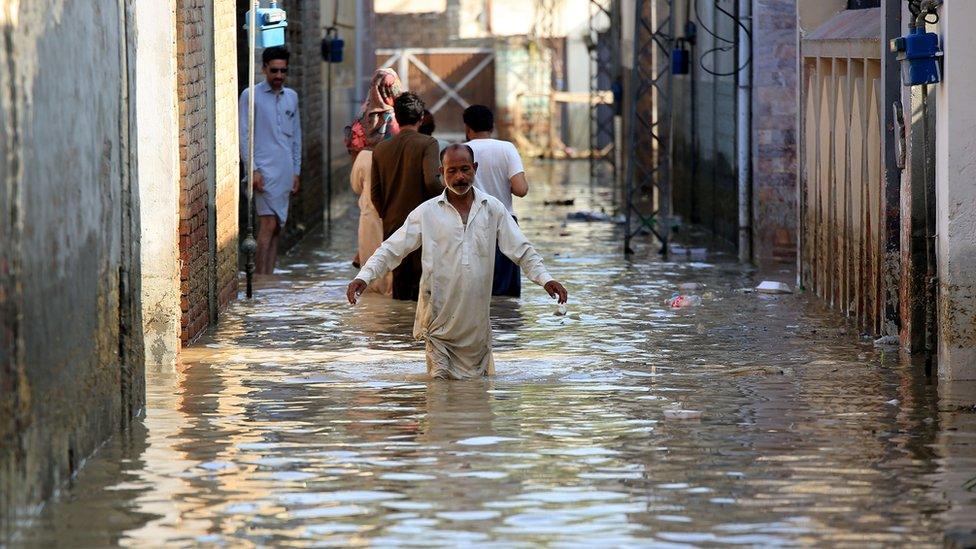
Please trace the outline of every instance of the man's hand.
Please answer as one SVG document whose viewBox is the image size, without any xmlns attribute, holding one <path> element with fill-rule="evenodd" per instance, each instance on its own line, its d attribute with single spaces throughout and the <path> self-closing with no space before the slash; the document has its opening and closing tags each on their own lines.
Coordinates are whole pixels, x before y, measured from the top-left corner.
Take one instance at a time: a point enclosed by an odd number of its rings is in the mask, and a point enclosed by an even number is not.
<svg viewBox="0 0 976 549">
<path fill-rule="evenodd" d="M 291 190 L 291 194 L 293 195 L 297 195 L 299 191 L 300 185 L 300 176 L 294 174 L 293 179 L 293 185 Z"/>
<path fill-rule="evenodd" d="M 254 189 L 258 192 L 264 192 L 264 181 L 263 176 L 260 170 L 255 170 L 253 176 L 253 183 Z"/>
<path fill-rule="evenodd" d="M 367 282 L 357 278 L 350 283 L 347 288 L 347 298 L 350 304 L 355 305 L 357 302 L 359 295 L 367 288 Z"/>
<path fill-rule="evenodd" d="M 567 302 L 568 298 L 568 294 L 563 285 L 554 280 L 547 283 L 544 288 L 552 298 L 558 297 L 558 303 L 563 304 Z"/>
</svg>

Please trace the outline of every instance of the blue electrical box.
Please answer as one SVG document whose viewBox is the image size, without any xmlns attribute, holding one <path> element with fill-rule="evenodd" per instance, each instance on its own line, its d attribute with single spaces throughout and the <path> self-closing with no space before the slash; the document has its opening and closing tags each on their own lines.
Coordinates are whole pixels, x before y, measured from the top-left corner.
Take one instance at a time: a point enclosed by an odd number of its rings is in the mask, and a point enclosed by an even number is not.
<svg viewBox="0 0 976 549">
<path fill-rule="evenodd" d="M 920 26 L 910 31 L 907 35 L 890 40 L 890 50 L 898 54 L 897 59 L 901 62 L 903 86 L 914 86 L 938 83 L 941 79 L 941 58 L 943 54 L 939 36 L 935 33 L 926 32 L 924 28 Z"/>
<path fill-rule="evenodd" d="M 329 28 L 326 36 L 321 43 L 321 54 L 324 62 L 331 63 L 341 63 L 343 60 L 344 40 L 339 37 L 337 29 Z"/>
<path fill-rule="evenodd" d="M 671 61 L 671 75 L 685 75 L 690 73 L 690 64 L 689 51 L 682 46 L 680 46 L 672 50 Z"/>
<path fill-rule="evenodd" d="M 285 11 L 278 8 L 278 3 L 273 1 L 268 8 L 258 8 L 256 15 L 257 22 L 256 47 L 261 49 L 285 45 L 285 29 L 287 26 L 287 16 Z M 251 13 L 249 10 L 245 16 L 245 20 L 244 29 L 249 29 L 249 23 L 251 19 Z"/>
</svg>

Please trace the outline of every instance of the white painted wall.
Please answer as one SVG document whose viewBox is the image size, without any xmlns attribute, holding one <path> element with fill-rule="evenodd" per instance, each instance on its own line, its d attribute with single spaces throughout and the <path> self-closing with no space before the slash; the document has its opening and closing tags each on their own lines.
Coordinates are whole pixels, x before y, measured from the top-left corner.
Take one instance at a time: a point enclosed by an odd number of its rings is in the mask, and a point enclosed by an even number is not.
<svg viewBox="0 0 976 549">
<path fill-rule="evenodd" d="M 176 28 L 175 0 L 137 0 L 135 4 L 135 19 L 137 30 L 136 59 L 136 104 L 139 196 L 141 220 L 140 239 L 141 249 L 142 297 L 141 302 L 147 367 L 176 364 L 180 347 L 180 275 L 178 237 L 179 209 L 179 136 L 177 93 Z"/>
<path fill-rule="evenodd" d="M 945 49 L 944 81 L 936 87 L 936 173 L 939 297 L 939 376 L 953 380 L 976 380 L 976 103 L 973 99 L 976 88 L 976 61 L 971 53 L 976 50 L 976 33 L 971 32 L 976 22 L 976 2 L 965 0 L 948 0 L 941 9 L 940 26 Z"/>
</svg>

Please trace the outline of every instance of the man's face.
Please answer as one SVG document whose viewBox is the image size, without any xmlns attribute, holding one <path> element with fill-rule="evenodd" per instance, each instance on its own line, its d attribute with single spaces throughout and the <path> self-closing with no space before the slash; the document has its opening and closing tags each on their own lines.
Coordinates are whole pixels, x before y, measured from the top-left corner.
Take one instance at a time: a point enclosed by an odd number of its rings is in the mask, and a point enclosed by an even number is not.
<svg viewBox="0 0 976 549">
<path fill-rule="evenodd" d="M 271 60 L 271 61 L 263 66 L 263 71 L 266 76 L 268 83 L 275 89 L 280 89 L 284 84 L 288 69 L 288 62 L 280 59 Z"/>
<path fill-rule="evenodd" d="M 461 149 L 451 149 L 446 152 L 442 161 L 441 172 L 443 180 L 449 191 L 461 196 L 470 192 L 473 186 L 475 174 L 477 169 L 477 163 L 473 162 L 467 150 Z"/>
</svg>

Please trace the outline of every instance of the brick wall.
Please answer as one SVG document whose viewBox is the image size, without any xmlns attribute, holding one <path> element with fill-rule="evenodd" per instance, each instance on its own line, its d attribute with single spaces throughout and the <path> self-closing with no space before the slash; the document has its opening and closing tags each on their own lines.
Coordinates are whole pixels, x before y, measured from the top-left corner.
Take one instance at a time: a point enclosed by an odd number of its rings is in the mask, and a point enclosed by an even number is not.
<svg viewBox="0 0 976 549">
<path fill-rule="evenodd" d="M 180 136 L 180 217 L 181 303 L 182 310 L 181 339 L 184 343 L 199 335 L 209 325 L 209 282 L 208 271 L 211 237 L 208 224 L 210 212 L 209 203 L 208 174 L 212 167 L 210 124 L 208 108 L 211 101 L 208 79 L 209 70 L 207 41 L 212 37 L 206 23 L 207 0 L 177 0 L 177 41 L 178 93 Z"/>
<path fill-rule="evenodd" d="M 216 279 L 217 305 L 222 308 L 236 297 L 238 289 L 238 239 L 239 165 L 238 142 L 238 112 L 237 59 L 228 53 L 236 50 L 237 30 L 235 0 L 214 0 L 213 14 L 214 28 L 214 51 L 219 52 L 214 58 L 214 104 L 216 201 Z"/>
<path fill-rule="evenodd" d="M 796 0 L 756 0 L 754 4 L 753 35 L 758 38 L 753 50 L 753 136 L 753 236 L 754 258 L 759 265 L 791 262 L 795 259 L 796 233 L 797 114 L 798 104 L 797 91 Z"/>
<path fill-rule="evenodd" d="M 237 296 L 237 239 L 238 177 L 236 56 L 227 54 L 236 48 L 236 12 L 234 0 L 177 0 L 177 51 L 180 140 L 180 204 L 179 219 L 181 278 L 181 339 L 185 344 L 198 336 L 215 320 L 217 311 Z"/>
</svg>

